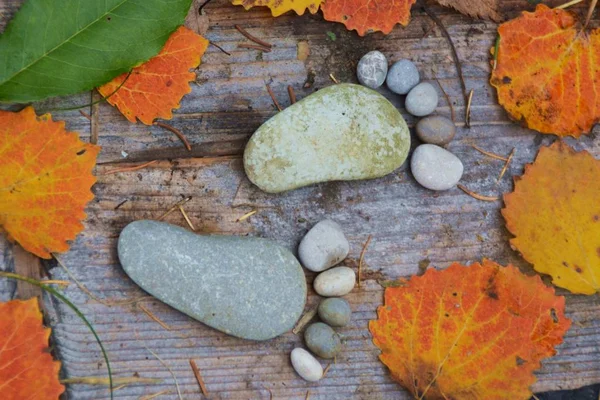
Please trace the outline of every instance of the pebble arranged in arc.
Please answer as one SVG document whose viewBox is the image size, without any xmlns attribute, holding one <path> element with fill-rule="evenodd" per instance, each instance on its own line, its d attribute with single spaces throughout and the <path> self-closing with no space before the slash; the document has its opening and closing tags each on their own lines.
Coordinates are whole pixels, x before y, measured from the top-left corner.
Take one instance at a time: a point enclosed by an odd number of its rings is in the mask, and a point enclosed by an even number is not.
<svg viewBox="0 0 600 400">
<path fill-rule="evenodd" d="M 309 326 L 304 333 L 305 343 L 310 350 L 319 357 L 329 359 L 335 357 L 341 349 L 341 340 L 339 336 L 331 327 L 326 324 L 321 322 L 317 322 Z"/>
<path fill-rule="evenodd" d="M 319 361 L 314 356 L 304 349 L 300 348 L 295 348 L 291 353 L 291 362 L 294 369 L 304 380 L 311 382 L 315 382 L 321 379 L 323 376 L 324 371 Z"/>
<path fill-rule="evenodd" d="M 347 325 L 350 320 L 352 312 L 349 303 L 345 299 L 339 298 L 328 298 L 320 302 L 318 309 L 318 314 L 322 321 L 333 327 L 342 327 Z"/>
<path fill-rule="evenodd" d="M 349 252 L 349 244 L 341 228 L 336 222 L 329 220 L 323 220 L 315 225 L 304 237 L 301 242 L 298 250 L 299 258 L 303 266 L 308 269 L 315 272 L 321 272 L 339 263 L 346 258 Z"/>
<path fill-rule="evenodd" d="M 300 264 L 291 252 L 271 240 L 250 237 L 198 235 L 177 226 L 155 221 L 142 220 L 130 223 L 121 233 L 118 242 L 118 257 L 126 273 L 143 289 L 160 300 L 186 314 L 222 332 L 245 339 L 260 340 L 271 339 L 292 329 L 304 309 L 307 294 L 306 279 Z"/>
<path fill-rule="evenodd" d="M 337 84 L 320 90 L 289 107 L 264 123 L 253 135 L 247 145 L 244 154 L 244 166 L 247 176 L 253 183 L 266 192 L 277 193 L 321 182 L 336 180 L 355 180 L 377 178 L 388 174 L 400 167 L 406 159 L 410 146 L 410 136 L 407 124 L 397 109 L 381 94 L 359 85 L 347 84 Z"/>
<path fill-rule="evenodd" d="M 434 145 L 443 146 L 451 142 L 456 133 L 456 128 L 454 123 L 448 118 L 438 115 L 433 116 L 429 116 L 422 119 L 416 124 L 416 133 L 419 139 L 425 143 L 434 144 Z"/>
<path fill-rule="evenodd" d="M 326 297 L 339 297 L 348 294 L 354 287 L 356 280 L 356 275 L 353 269 L 343 266 L 330 269 L 319 274 L 315 279 L 313 283 L 315 291 L 320 295 Z"/>
<path fill-rule="evenodd" d="M 387 75 L 386 84 L 389 89 L 396 94 L 405 95 L 420 82 L 420 74 L 415 64 L 409 60 L 405 59 L 402 59 L 393 64 L 389 70 Z"/>
<path fill-rule="evenodd" d="M 357 68 L 357 78 L 361 84 L 372 89 L 378 88 L 385 82 L 388 71 L 388 63 L 385 55 L 380 52 L 375 50 L 364 55 L 359 62 Z"/>
<path fill-rule="evenodd" d="M 411 161 L 411 167 L 412 173 L 417 182 L 426 188 L 438 191 L 447 190 L 454 187 L 461 179 L 463 172 L 463 165 L 459 158 L 450 152 L 438 146 L 430 144 L 424 144 L 417 147 L 413 153 Z"/>
<path fill-rule="evenodd" d="M 407 95 L 405 103 L 406 110 L 411 114 L 418 117 L 426 116 L 432 113 L 436 110 L 438 104 L 439 98 L 438 94 L 434 87 L 429 82 L 423 82 L 414 87 Z"/>
</svg>

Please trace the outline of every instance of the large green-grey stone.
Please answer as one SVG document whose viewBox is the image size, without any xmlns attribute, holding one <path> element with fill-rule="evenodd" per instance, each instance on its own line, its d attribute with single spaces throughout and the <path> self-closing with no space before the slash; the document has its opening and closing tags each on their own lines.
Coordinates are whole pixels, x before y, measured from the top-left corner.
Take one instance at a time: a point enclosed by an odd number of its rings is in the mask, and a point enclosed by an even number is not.
<svg viewBox="0 0 600 400">
<path fill-rule="evenodd" d="M 277 193 L 324 181 L 369 179 L 383 176 L 399 168 L 406 159 L 410 146 L 410 134 L 405 121 L 396 108 L 385 98 L 377 92 L 363 86 L 351 84 L 339 84 L 320 90 L 282 111 L 263 124 L 254 134 L 247 145 L 244 154 L 244 163 L 246 174 L 253 183 L 266 192 Z"/>
<path fill-rule="evenodd" d="M 305 276 L 299 263 L 290 251 L 272 241 L 260 238 L 195 234 L 177 226 L 155 221 L 142 220 L 130 223 L 121 233 L 118 243 L 118 255 L 125 272 L 140 286 L 155 297 L 182 312 L 218 330 L 237 337 L 255 340 L 266 340 L 277 336 L 293 328 L 304 309 L 307 291 Z"/>
</svg>

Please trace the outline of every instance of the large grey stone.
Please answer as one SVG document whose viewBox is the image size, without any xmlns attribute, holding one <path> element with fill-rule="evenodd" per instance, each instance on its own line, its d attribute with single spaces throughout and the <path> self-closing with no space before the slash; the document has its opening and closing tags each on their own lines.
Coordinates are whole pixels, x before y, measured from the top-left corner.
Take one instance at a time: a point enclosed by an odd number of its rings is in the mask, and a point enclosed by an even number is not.
<svg viewBox="0 0 600 400">
<path fill-rule="evenodd" d="M 304 308 L 307 294 L 306 281 L 302 268 L 292 253 L 274 242 L 265 239 L 249 237 L 198 235 L 176 226 L 154 221 L 143 220 L 130 223 L 121 233 L 118 243 L 118 256 L 125 271 L 138 285 L 157 298 L 184 313 L 222 332 L 245 339 L 266 340 L 277 336 L 293 328 Z"/>
<path fill-rule="evenodd" d="M 320 182 L 339 180 L 355 180 L 381 177 L 399 168 L 406 159 L 410 145 L 410 135 L 406 123 L 396 108 L 380 94 L 363 86 L 351 84 L 338 84 L 320 90 L 282 111 L 263 124 L 254 134 L 247 145 L 244 154 L 244 166 L 249 179 L 262 190 L 272 193 L 282 192 Z"/>
</svg>

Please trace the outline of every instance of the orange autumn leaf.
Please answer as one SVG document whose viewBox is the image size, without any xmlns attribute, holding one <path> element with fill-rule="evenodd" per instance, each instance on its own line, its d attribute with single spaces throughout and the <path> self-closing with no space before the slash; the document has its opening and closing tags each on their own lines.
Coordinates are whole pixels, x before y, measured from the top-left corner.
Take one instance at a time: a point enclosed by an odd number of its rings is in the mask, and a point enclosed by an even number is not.
<svg viewBox="0 0 600 400">
<path fill-rule="evenodd" d="M 85 218 L 84 207 L 94 197 L 90 189 L 96 180 L 91 172 L 94 166 L 100 147 L 82 142 L 76 133 L 66 131 L 64 122 L 53 122 L 49 113 L 38 117 L 31 106 L 17 113 L 0 111 L 0 227 L 6 231 L 11 239 L 15 240 L 26 250 L 42 258 L 51 258 L 51 252 L 63 252 L 69 249 L 66 240 L 72 240 L 83 228 L 81 221 Z"/>
<path fill-rule="evenodd" d="M 321 7 L 325 20 L 339 22 L 345 24 L 348 30 L 356 30 L 359 35 L 363 36 L 368 33 L 380 31 L 386 34 L 390 33 L 396 24 L 408 25 L 410 18 L 410 8 L 417 0 L 399 0 L 395 1 L 379 0 L 325 0 Z"/>
<path fill-rule="evenodd" d="M 514 119 L 521 121 L 528 127 L 543 133 L 578 137 L 584 133 L 588 133 L 596 122 L 600 119 L 600 29 L 587 33 L 582 32 L 576 14 L 562 9 L 552 9 L 544 5 L 538 5 L 534 13 L 524 12 L 520 17 L 499 26 L 499 44 L 496 68 L 492 71 L 491 84 L 497 89 L 499 102 Z"/>
<path fill-rule="evenodd" d="M 36 298 L 25 301 L 15 300 L 0 304 L 0 392 L 3 400 L 21 400 L 25 399 L 46 400 L 58 400 L 59 396 L 64 392 L 65 388 L 59 381 L 58 376 L 60 368 L 60 362 L 54 361 L 52 356 L 48 351 L 48 341 L 51 331 L 42 325 L 42 315 Z"/>
<path fill-rule="evenodd" d="M 130 75 L 124 74 L 114 79 L 110 82 L 97 89 L 105 97 L 110 96 L 107 100 L 111 105 L 116 106 L 130 122 L 136 122 L 136 118 L 146 125 L 151 125 L 156 118 L 171 119 L 173 109 L 179 108 L 181 100 L 185 94 L 191 92 L 189 82 L 194 80 L 196 75 L 189 69 L 196 68 L 200 63 L 201 58 L 208 46 L 208 41 L 188 28 L 181 26 L 172 34 L 159 54 L 140 66 L 133 69 Z"/>
<path fill-rule="evenodd" d="M 378 307 L 378 319 L 369 322 L 374 344 L 381 349 L 380 359 L 390 370 L 393 378 L 399 382 L 418 399 L 529 399 L 531 395 L 529 388 L 536 380 L 533 372 L 540 367 L 540 361 L 555 354 L 554 347 L 562 342 L 564 333 L 568 330 L 571 321 L 564 316 L 565 298 L 554 295 L 554 289 L 543 284 L 539 276 L 528 277 L 512 266 L 504 267 L 485 259 L 481 264 L 475 263 L 468 267 L 455 263 L 445 270 L 429 269 L 423 276 L 414 276 L 399 287 L 387 288 L 385 292 L 385 305 Z"/>
<path fill-rule="evenodd" d="M 260 6 L 265 6 L 271 9 L 271 13 L 275 17 L 279 16 L 289 11 L 293 11 L 302 16 L 307 9 L 311 14 L 315 14 L 318 10 L 322 0 L 232 0 L 232 4 L 237 5 L 242 5 L 247 10 L 253 7 Z"/>
<path fill-rule="evenodd" d="M 515 236 L 510 242 L 538 272 L 551 275 L 554 284 L 576 293 L 591 294 L 600 291 L 600 162 L 586 151 L 577 153 L 562 141 L 558 141 L 549 147 L 541 148 L 534 163 L 526 166 L 524 176 L 515 180 L 515 187 L 513 192 L 504 196 L 505 207 L 502 211 L 508 230 Z"/>
</svg>

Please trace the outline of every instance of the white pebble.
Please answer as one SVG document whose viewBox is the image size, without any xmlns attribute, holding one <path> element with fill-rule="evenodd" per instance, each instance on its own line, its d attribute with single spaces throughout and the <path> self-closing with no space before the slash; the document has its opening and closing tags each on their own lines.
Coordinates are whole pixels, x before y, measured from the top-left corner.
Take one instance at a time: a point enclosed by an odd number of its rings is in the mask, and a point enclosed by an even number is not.
<svg viewBox="0 0 600 400">
<path fill-rule="evenodd" d="M 459 158 L 450 152 L 438 146 L 430 144 L 424 144 L 417 147 L 413 153 L 411 160 L 411 170 L 413 175 L 417 182 L 426 188 L 438 191 L 447 190 L 455 186 L 461 179 L 463 172 L 463 165 Z"/>
<path fill-rule="evenodd" d="M 315 382 L 319 380 L 323 377 L 323 368 L 317 359 L 307 351 L 301 348 L 295 348 L 291 353 L 291 362 L 294 369 L 304 380 L 311 382 Z"/>
<path fill-rule="evenodd" d="M 356 273 L 350 268 L 342 266 L 343 267 L 337 267 L 321 273 L 314 279 L 314 290 L 320 295 L 326 297 L 336 297 L 345 295 L 353 289 L 356 281 Z"/>
<path fill-rule="evenodd" d="M 411 89 L 406 98 L 405 105 L 407 111 L 414 116 L 422 117 L 433 113 L 437 107 L 439 99 L 436 89 L 428 82 L 423 82 Z"/>
<path fill-rule="evenodd" d="M 308 269 L 315 272 L 321 272 L 341 262 L 349 254 L 349 244 L 339 225 L 333 221 L 329 220 L 323 220 L 315 225 L 304 237 L 299 246 L 298 255 L 303 266 Z"/>
</svg>

